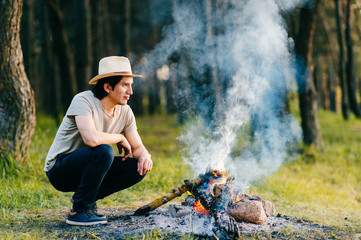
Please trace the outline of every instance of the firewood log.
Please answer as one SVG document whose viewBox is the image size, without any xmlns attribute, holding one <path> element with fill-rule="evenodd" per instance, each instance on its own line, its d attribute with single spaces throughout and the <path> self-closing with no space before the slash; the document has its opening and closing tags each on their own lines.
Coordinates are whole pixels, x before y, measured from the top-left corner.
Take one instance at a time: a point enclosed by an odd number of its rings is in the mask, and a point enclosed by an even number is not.
<svg viewBox="0 0 361 240">
<path fill-rule="evenodd" d="M 190 192 L 198 199 L 199 199 L 204 208 L 214 217 L 215 221 L 216 229 L 215 227 L 214 232 L 218 238 L 223 239 L 227 239 L 231 236 L 233 238 L 237 238 L 241 236 L 240 229 L 235 220 L 232 216 L 227 213 L 223 205 L 218 204 L 216 200 L 212 194 L 206 186 L 208 184 L 204 182 L 204 185 L 197 185 L 196 187 L 192 188 Z"/>
<path fill-rule="evenodd" d="M 145 205 L 137 209 L 134 214 L 136 216 L 145 215 L 149 214 L 149 212 L 165 204 L 175 198 L 180 196 L 184 193 L 188 191 L 193 187 L 202 183 L 202 178 L 195 178 L 197 179 L 190 180 L 186 180 L 185 179 L 184 184 L 179 187 L 174 189 L 170 192 L 164 195 Z"/>
</svg>

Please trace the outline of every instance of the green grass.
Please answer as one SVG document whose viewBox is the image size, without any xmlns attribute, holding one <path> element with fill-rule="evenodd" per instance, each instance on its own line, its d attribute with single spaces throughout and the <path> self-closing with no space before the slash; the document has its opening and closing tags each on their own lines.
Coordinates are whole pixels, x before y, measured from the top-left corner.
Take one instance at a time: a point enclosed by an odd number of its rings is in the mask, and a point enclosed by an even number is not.
<svg viewBox="0 0 361 240">
<path fill-rule="evenodd" d="M 257 195 L 274 202 L 279 213 L 301 218 L 352 233 L 361 231 L 361 121 L 353 118 L 346 122 L 339 114 L 321 111 L 319 116 L 325 148 L 321 151 L 311 147 L 304 147 L 301 157 L 295 161 L 284 164 L 278 172 L 264 179 L 249 189 L 248 193 Z M 58 192 L 50 185 L 43 170 L 44 160 L 57 128 L 55 122 L 46 116 L 38 116 L 36 131 L 27 157 L 22 166 L 13 165 L 14 171 L 5 171 L 1 168 L 0 183 L 0 239 L 51 239 L 59 235 L 58 231 L 50 232 L 43 227 L 51 222 L 62 222 L 64 217 L 60 214 L 70 208 L 70 203 L 68 199 L 71 194 Z M 100 207 L 118 206 L 123 207 L 138 207 L 175 187 L 179 186 L 185 178 L 189 178 L 193 175 L 188 166 L 181 161 L 180 147 L 176 139 L 181 131 L 181 126 L 176 124 L 176 120 L 173 116 L 137 117 L 138 129 L 145 145 L 151 153 L 154 164 L 154 168 L 140 184 L 102 200 L 99 204 Z M 144 237 L 139 235 L 139 239 L 158 239 L 160 234 L 164 237 L 167 233 L 153 232 Z M 292 230 L 285 234 L 292 236 Z M 184 236 L 184 239 L 191 239 L 191 236 Z M 83 236 L 90 233 L 82 232 Z M 59 214 L 50 214 L 55 212 Z"/>
</svg>

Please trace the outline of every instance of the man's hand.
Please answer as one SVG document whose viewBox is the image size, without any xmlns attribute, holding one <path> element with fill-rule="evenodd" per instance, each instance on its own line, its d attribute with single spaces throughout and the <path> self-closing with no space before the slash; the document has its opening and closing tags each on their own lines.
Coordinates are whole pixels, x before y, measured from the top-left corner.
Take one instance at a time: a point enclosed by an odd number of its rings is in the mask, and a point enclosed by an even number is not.
<svg viewBox="0 0 361 240">
<path fill-rule="evenodd" d="M 153 164 L 152 160 L 151 159 L 151 155 L 147 153 L 144 153 L 139 157 L 138 162 L 138 166 L 137 170 L 141 176 L 148 172 L 151 171 Z"/>
<path fill-rule="evenodd" d="M 132 131 L 124 134 L 124 135 L 132 147 L 133 155 L 134 158 L 138 160 L 138 163 L 137 170 L 140 175 L 143 175 L 150 171 L 151 171 L 152 167 L 153 167 L 153 163 L 151 159 L 151 156 L 147 150 L 144 146 L 139 135 L 137 131 Z"/>
<path fill-rule="evenodd" d="M 122 161 L 124 161 L 132 154 L 131 147 L 127 139 L 123 136 L 123 140 L 117 143 L 117 147 L 118 147 L 119 154 L 121 154 L 123 149 L 124 149 L 124 158 L 123 156 Z"/>
</svg>

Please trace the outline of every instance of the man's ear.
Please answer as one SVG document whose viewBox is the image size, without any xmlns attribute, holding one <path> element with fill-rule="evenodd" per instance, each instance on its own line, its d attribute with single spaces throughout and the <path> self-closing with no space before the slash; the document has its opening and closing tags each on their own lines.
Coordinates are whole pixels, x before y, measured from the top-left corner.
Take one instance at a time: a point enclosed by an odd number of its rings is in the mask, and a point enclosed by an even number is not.
<svg viewBox="0 0 361 240">
<path fill-rule="evenodd" d="M 109 93 L 112 88 L 109 83 L 104 83 L 103 87 L 106 92 Z"/>
</svg>

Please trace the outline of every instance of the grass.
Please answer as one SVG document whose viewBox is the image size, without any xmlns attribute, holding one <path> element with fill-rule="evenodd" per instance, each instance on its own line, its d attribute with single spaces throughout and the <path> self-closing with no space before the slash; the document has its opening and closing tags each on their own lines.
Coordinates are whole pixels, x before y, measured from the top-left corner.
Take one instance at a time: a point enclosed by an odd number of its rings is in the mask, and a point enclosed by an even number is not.
<svg viewBox="0 0 361 240">
<path fill-rule="evenodd" d="M 248 193 L 260 196 L 274 202 L 279 213 L 301 218 L 351 233 L 361 232 L 361 121 L 353 118 L 345 122 L 339 114 L 321 111 L 319 116 L 325 148 L 321 151 L 311 147 L 304 147 L 301 157 L 295 161 L 284 164 L 278 172 L 264 179 L 249 189 Z M 49 183 L 43 170 L 44 160 L 57 128 L 55 122 L 47 116 L 38 116 L 38 122 L 36 130 L 28 156 L 22 166 L 18 167 L 14 164 L 14 171 L 5 171 L 1 168 L 0 209 L 0 239 L 49 239 L 58 237 L 69 238 L 76 236 L 80 238 L 91 238 L 91 232 L 84 230 L 76 235 L 64 236 L 57 230 L 50 232 L 43 226 L 48 226 L 53 222 L 58 223 L 63 221 L 63 214 L 70 206 L 68 198 L 72 194 L 58 192 Z M 98 206 L 140 207 L 143 203 L 155 198 L 171 189 L 180 185 L 184 179 L 192 177 L 189 167 L 182 162 L 179 145 L 176 139 L 181 129 L 173 116 L 156 116 L 137 118 L 138 129 L 145 145 L 151 152 L 155 170 L 151 171 L 142 183 L 102 200 Z M 161 233 L 156 230 L 136 239 L 166 239 L 167 233 Z M 294 238 L 293 230 L 285 230 L 284 234 Z M 184 236 L 183 239 L 192 239 L 192 236 Z"/>
</svg>

